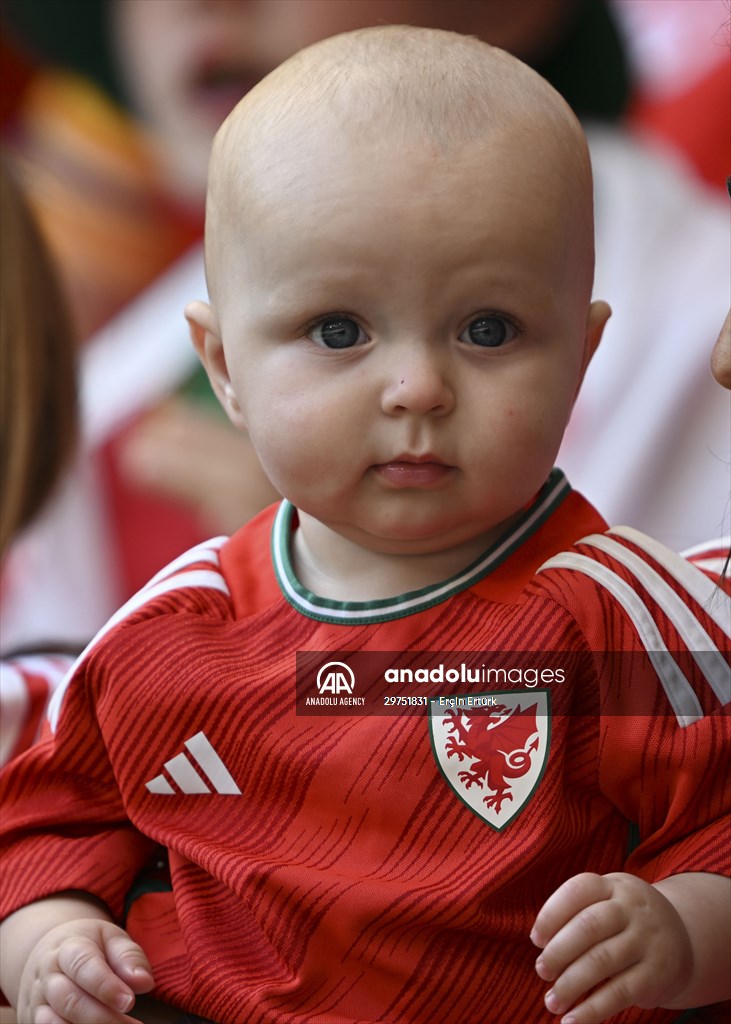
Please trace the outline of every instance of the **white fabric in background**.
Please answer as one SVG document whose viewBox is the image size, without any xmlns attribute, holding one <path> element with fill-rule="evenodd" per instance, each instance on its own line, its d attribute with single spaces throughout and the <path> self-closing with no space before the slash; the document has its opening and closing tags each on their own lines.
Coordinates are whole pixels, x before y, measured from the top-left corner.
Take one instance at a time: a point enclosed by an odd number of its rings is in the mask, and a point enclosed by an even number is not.
<svg viewBox="0 0 731 1024">
<path fill-rule="evenodd" d="M 678 551 L 728 531 L 731 448 L 731 394 L 713 381 L 709 366 L 710 352 L 731 303 L 731 201 L 714 194 L 665 153 L 656 152 L 611 129 L 588 128 L 595 179 L 597 257 L 594 296 L 608 301 L 614 310 L 601 345 L 589 369 L 557 461 L 575 487 L 599 508 L 611 525 L 630 524 Z"/>
</svg>

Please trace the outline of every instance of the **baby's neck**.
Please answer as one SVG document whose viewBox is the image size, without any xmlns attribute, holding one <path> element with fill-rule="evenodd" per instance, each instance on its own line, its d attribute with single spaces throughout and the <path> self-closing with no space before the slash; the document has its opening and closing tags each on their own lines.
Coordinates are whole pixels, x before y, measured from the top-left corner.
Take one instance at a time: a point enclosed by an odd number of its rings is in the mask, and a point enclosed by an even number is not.
<svg viewBox="0 0 731 1024">
<path fill-rule="evenodd" d="M 384 552 L 359 544 L 306 515 L 300 514 L 300 523 L 293 536 L 292 555 L 295 574 L 300 583 L 317 596 L 331 600 L 363 602 L 386 599 L 436 584 L 453 576 L 477 559 L 493 540 L 502 533 L 507 524 L 501 524 L 500 528 L 449 548 L 427 553 Z"/>
</svg>

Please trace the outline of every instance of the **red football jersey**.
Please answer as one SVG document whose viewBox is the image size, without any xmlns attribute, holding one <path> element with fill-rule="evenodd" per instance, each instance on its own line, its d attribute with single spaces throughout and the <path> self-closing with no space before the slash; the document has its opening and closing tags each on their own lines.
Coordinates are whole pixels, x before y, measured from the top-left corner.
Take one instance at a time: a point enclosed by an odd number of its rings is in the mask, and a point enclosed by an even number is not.
<svg viewBox="0 0 731 1024">
<path fill-rule="evenodd" d="M 126 925 L 152 958 L 158 998 L 224 1024 L 531 1024 L 548 1019 L 529 933 L 538 909 L 564 880 L 582 871 L 630 870 L 649 880 L 684 871 L 728 872 L 729 728 L 728 598 L 695 567 L 631 530 L 609 531 L 594 511 L 555 472 L 530 509 L 477 562 L 445 582 L 386 601 L 341 603 L 322 599 L 303 588 L 291 569 L 290 542 L 297 512 L 286 501 L 232 537 L 196 548 L 155 578 L 95 639 L 50 710 L 54 733 L 15 762 L 5 776 L 3 913 L 62 889 L 95 893 L 122 920 L 129 891 L 163 846 L 169 850 L 172 891 L 143 894 L 127 910 Z M 391 651 L 404 684 L 359 675 L 363 665 L 379 663 Z M 668 1022 L 680 1014 L 661 1010 L 630 1010 L 615 1021 Z M 298 653 L 318 652 L 324 670 L 298 680 Z M 385 705 L 408 690 L 413 704 Z M 449 659 L 450 650 L 473 656 L 469 664 Z"/>
<path fill-rule="evenodd" d="M 35 654 L 14 657 L 0 661 L 0 767 L 29 747 L 37 739 L 49 700 L 73 664 L 74 658 L 64 654 Z"/>
</svg>

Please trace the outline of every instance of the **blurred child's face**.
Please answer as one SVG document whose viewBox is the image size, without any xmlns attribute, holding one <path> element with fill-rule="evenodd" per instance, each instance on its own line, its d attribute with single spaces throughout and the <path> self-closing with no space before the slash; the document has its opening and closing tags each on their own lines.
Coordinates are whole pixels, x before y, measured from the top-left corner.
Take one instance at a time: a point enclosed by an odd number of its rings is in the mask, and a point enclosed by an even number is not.
<svg viewBox="0 0 731 1024">
<path fill-rule="evenodd" d="M 386 23 L 434 26 L 479 36 L 520 55 L 535 54 L 560 35 L 572 0 L 407 0 L 113 0 L 113 36 L 126 89 L 142 117 L 149 123 L 174 187 L 198 202 L 205 193 L 207 162 L 214 133 L 236 102 L 256 83 L 291 54 L 322 38 L 356 28 Z"/>
<path fill-rule="evenodd" d="M 538 492 L 552 466 L 583 372 L 609 311 L 603 303 L 595 304 L 589 316 L 585 268 L 580 267 L 571 189 L 556 160 L 534 138 L 523 142 L 498 131 L 487 142 L 442 155 L 430 143 L 354 142 L 333 131 L 309 145 L 306 138 L 284 140 L 282 159 L 270 162 L 258 193 L 243 212 L 231 202 L 231 227 L 221 248 L 216 313 L 226 359 L 210 347 L 207 360 L 231 419 L 247 428 L 265 470 L 277 490 L 305 512 L 364 547 L 379 551 L 436 552 L 484 538 L 486 543 Z"/>
</svg>

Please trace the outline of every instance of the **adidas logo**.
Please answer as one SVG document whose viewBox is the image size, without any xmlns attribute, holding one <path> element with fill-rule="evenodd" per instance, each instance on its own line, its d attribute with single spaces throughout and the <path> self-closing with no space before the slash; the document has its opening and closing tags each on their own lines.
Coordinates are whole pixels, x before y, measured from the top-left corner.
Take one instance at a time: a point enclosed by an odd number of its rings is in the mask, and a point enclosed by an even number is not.
<svg viewBox="0 0 731 1024">
<path fill-rule="evenodd" d="M 189 753 L 183 752 L 164 763 L 164 769 L 169 775 L 161 774 L 144 784 L 150 793 L 161 795 L 176 795 L 176 790 L 169 780 L 169 776 L 184 794 L 209 794 L 212 790 L 222 795 L 241 795 L 241 791 L 219 756 L 202 731 L 184 742 Z M 205 778 L 196 770 L 196 765 L 204 772 Z"/>
</svg>

